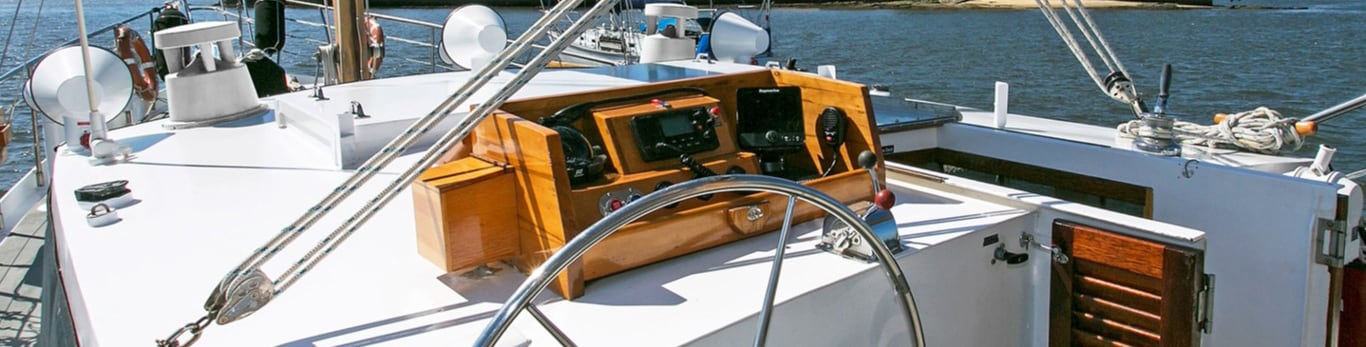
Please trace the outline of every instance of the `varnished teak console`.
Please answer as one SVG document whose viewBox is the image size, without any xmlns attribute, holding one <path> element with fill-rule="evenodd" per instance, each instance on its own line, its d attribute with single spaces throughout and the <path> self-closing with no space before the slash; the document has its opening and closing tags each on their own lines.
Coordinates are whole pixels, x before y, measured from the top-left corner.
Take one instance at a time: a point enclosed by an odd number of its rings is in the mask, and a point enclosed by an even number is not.
<svg viewBox="0 0 1366 347">
<path fill-rule="evenodd" d="M 663 183 L 679 183 L 693 178 L 694 174 L 673 159 L 645 160 L 632 151 L 635 141 L 628 119 L 661 107 L 647 102 L 603 107 L 573 124 L 594 144 L 602 147 L 610 158 L 602 178 L 575 188 L 570 186 L 558 132 L 534 122 L 563 108 L 586 100 L 579 95 L 558 95 L 508 102 L 499 113 L 483 121 L 458 152 L 469 154 L 428 170 L 414 186 L 419 253 L 447 271 L 457 271 L 500 259 L 509 259 L 528 272 L 587 227 L 603 217 L 605 196 L 628 196 L 627 192 L 651 193 Z M 852 161 L 865 149 L 877 153 L 880 147 L 864 86 L 826 79 L 804 73 L 773 70 L 723 75 L 617 89 L 595 96 L 601 98 L 637 95 L 684 86 L 705 89 L 709 96 L 677 96 L 663 101 L 673 109 L 716 106 L 715 134 L 719 142 L 717 148 L 694 153 L 691 157 L 718 174 L 734 169 L 750 173 L 760 172 L 757 155 L 736 148 L 735 94 L 738 88 L 792 86 L 803 88 L 802 111 L 808 144 L 786 158 L 789 166 L 819 173 L 834 165 L 831 175 L 801 182 L 846 203 L 871 200 L 870 176 Z M 691 198 L 672 209 L 653 214 L 623 228 L 591 250 L 559 278 L 553 288 L 568 299 L 582 295 L 586 281 L 778 229 L 786 206 L 786 197 L 767 194 L 738 195 L 721 193 L 706 202 Z M 837 104 L 849 116 L 845 143 L 837 149 L 821 145 L 816 136 L 816 120 L 823 108 Z M 820 217 L 818 210 L 800 203 L 794 213 L 795 223 Z M 750 207 L 762 209 L 762 217 L 750 220 Z"/>
</svg>

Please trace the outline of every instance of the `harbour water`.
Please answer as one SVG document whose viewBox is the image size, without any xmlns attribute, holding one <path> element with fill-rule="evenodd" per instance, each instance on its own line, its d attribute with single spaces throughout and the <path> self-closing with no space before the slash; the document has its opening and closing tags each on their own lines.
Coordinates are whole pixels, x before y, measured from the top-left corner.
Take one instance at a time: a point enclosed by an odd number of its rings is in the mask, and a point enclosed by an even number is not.
<svg viewBox="0 0 1366 347">
<path fill-rule="evenodd" d="M 1110 100 L 1091 81 L 1038 10 L 897 10 L 778 8 L 772 13 L 775 59 L 796 58 L 799 67 L 814 70 L 817 65 L 835 65 L 840 79 L 890 86 L 892 94 L 986 109 L 992 108 L 994 81 L 1010 82 L 1010 112 L 1112 126 L 1132 118 L 1126 106 Z M 1237 5 L 1304 6 L 1308 9 L 1093 10 L 1093 17 L 1147 99 L 1154 99 L 1162 64 L 1171 63 L 1175 69 L 1169 110 L 1191 121 L 1209 123 L 1212 114 L 1238 112 L 1266 105 L 1288 116 L 1305 116 L 1366 92 L 1366 36 L 1366 3 L 1358 0 L 1324 0 L 1308 2 L 1238 0 Z M 8 71 L 26 58 L 75 37 L 74 10 L 69 2 L 41 4 L 42 0 L 0 0 L 0 31 L 17 24 L 0 71 Z M 1310 157 L 1320 143 L 1337 146 L 1336 169 L 1348 172 L 1366 168 L 1366 139 L 1354 130 L 1366 128 L 1366 111 L 1358 111 L 1321 125 L 1321 132 L 1296 154 Z M 433 35 L 432 29 L 385 23 L 389 38 L 383 76 L 428 71 L 429 48 L 404 43 L 396 37 L 427 42 Z M 312 72 L 317 66 L 310 60 L 314 47 L 326 40 L 325 33 L 306 24 L 324 21 L 316 9 L 290 8 L 290 36 L 281 58 L 288 71 Z M 0 187 L 7 188 L 32 166 L 30 121 L 21 101 L 15 111 L 14 138 L 9 160 L 0 167 Z M 158 5 L 160 1 L 110 0 L 85 3 L 92 30 Z M 380 8 L 373 11 L 440 23 L 449 12 L 449 8 Z M 532 8 L 498 8 L 514 35 L 527 27 L 540 13 Z M 18 79 L 0 84 L 0 104 L 7 108 L 18 99 Z M 109 47 L 113 37 L 107 34 L 91 38 L 92 44 Z M 223 16 L 205 11 L 194 14 L 197 20 L 222 20 Z M 145 34 L 149 24 L 145 20 L 130 23 Z M 34 48 L 25 48 L 31 36 Z M 37 35 L 30 34 L 37 20 Z"/>
</svg>

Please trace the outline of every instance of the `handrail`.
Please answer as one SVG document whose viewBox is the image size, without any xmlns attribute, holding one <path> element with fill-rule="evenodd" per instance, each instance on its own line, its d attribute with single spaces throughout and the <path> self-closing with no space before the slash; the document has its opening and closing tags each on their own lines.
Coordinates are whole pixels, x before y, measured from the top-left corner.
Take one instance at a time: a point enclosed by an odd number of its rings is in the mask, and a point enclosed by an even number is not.
<svg viewBox="0 0 1366 347">
<path fill-rule="evenodd" d="M 433 30 L 430 38 L 435 42 L 438 36 L 435 31 L 441 29 L 439 25 L 418 20 L 376 13 L 367 12 L 366 14 L 384 20 L 423 27 Z M 388 36 L 387 38 L 399 42 L 432 50 L 431 59 L 426 62 L 404 59 L 404 61 L 428 65 L 433 67 L 442 66 L 436 59 L 436 53 L 437 45 L 433 43 L 425 43 L 421 41 L 397 36 Z M 210 10 L 226 16 L 233 17 L 242 22 L 254 24 L 254 18 L 232 13 L 218 6 L 192 6 L 189 11 Z M 285 17 L 285 20 L 302 25 L 330 30 L 335 29 L 335 26 L 328 23 L 318 23 L 305 20 Z M 286 0 L 286 3 L 330 10 L 332 7 L 290 0 Z M 242 42 L 242 44 L 254 46 L 252 42 Z"/>
<path fill-rule="evenodd" d="M 364 15 L 373 16 L 382 19 L 409 24 L 428 27 L 431 28 L 440 29 L 444 26 L 433 23 L 412 19 L 367 11 Z M 295 0 L 285 0 L 285 3 L 295 5 L 329 10 L 333 7 L 324 5 Z"/>
<path fill-rule="evenodd" d="M 112 31 L 116 26 L 129 23 L 142 17 L 148 16 L 160 10 L 155 8 L 143 12 L 120 21 L 106 26 L 89 33 L 88 36 L 95 36 Z M 6 80 L 19 72 L 23 71 L 33 65 L 47 55 L 45 54 L 30 59 L 0 75 L 0 81 Z M 80 38 L 75 38 L 58 45 L 59 47 L 74 44 L 78 42 Z"/>
</svg>

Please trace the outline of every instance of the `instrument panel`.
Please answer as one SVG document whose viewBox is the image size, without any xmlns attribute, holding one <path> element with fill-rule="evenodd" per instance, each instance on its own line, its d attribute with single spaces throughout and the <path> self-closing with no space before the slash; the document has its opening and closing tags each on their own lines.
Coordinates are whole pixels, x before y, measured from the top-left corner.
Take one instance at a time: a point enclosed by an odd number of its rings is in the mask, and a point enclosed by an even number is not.
<svg viewBox="0 0 1366 347">
<path fill-rule="evenodd" d="M 612 165 L 620 176 L 624 176 L 656 170 L 676 170 L 685 167 L 680 161 L 680 157 L 693 157 L 705 159 L 736 153 L 738 149 L 732 136 L 720 101 L 708 96 L 697 95 L 670 99 L 658 99 L 626 106 L 597 109 L 592 113 Z"/>
<path fill-rule="evenodd" d="M 710 107 L 702 106 L 682 109 L 670 109 L 656 113 L 637 116 L 630 120 L 640 156 L 644 161 L 652 161 L 675 158 L 682 154 L 694 154 L 719 148 L 719 142 L 714 129 L 720 108 L 714 105 Z"/>
</svg>

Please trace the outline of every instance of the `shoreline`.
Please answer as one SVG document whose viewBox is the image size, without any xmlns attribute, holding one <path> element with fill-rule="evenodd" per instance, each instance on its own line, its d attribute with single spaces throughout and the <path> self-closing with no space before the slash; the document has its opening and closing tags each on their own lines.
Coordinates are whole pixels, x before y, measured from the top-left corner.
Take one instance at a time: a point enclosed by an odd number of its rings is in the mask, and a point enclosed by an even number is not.
<svg viewBox="0 0 1366 347">
<path fill-rule="evenodd" d="M 1030 10 L 1038 8 L 1034 0 L 895 0 L 888 1 L 870 0 L 776 0 L 773 7 L 786 8 L 858 9 L 902 9 L 925 10 Z M 1251 10 L 1266 9 L 1272 10 L 1303 9 L 1308 8 L 1303 6 L 1208 5 L 1198 4 L 1180 4 L 1173 2 L 1152 2 L 1140 0 L 1080 0 L 1082 5 L 1091 9 L 1185 10 L 1216 9 L 1247 9 Z M 535 0 L 371 0 L 371 8 L 401 8 L 448 7 L 454 4 L 479 4 L 504 7 L 536 7 L 541 5 Z M 720 8 L 736 4 L 741 0 L 720 0 L 715 2 Z M 707 4 L 699 0 L 687 0 L 698 7 Z M 1053 8 L 1061 8 L 1061 2 L 1049 0 Z M 1201 0 L 1176 0 L 1186 2 L 1198 2 Z M 322 0 L 310 0 L 317 3 Z"/>
<path fill-rule="evenodd" d="M 941 9 L 945 10 L 962 9 L 1028 10 L 1039 8 L 1034 0 L 969 0 L 952 3 L 926 2 L 922 0 L 894 0 L 882 2 L 856 1 L 819 2 L 803 3 L 789 3 L 775 4 L 775 7 L 810 8 L 889 9 Z M 1114 0 L 1080 0 L 1081 4 L 1089 9 L 1170 9 L 1174 10 L 1189 9 L 1217 9 L 1226 7 L 1206 5 L 1189 5 L 1185 4 Z M 1054 8 L 1061 8 L 1061 3 L 1057 1 L 1049 1 Z"/>
</svg>

